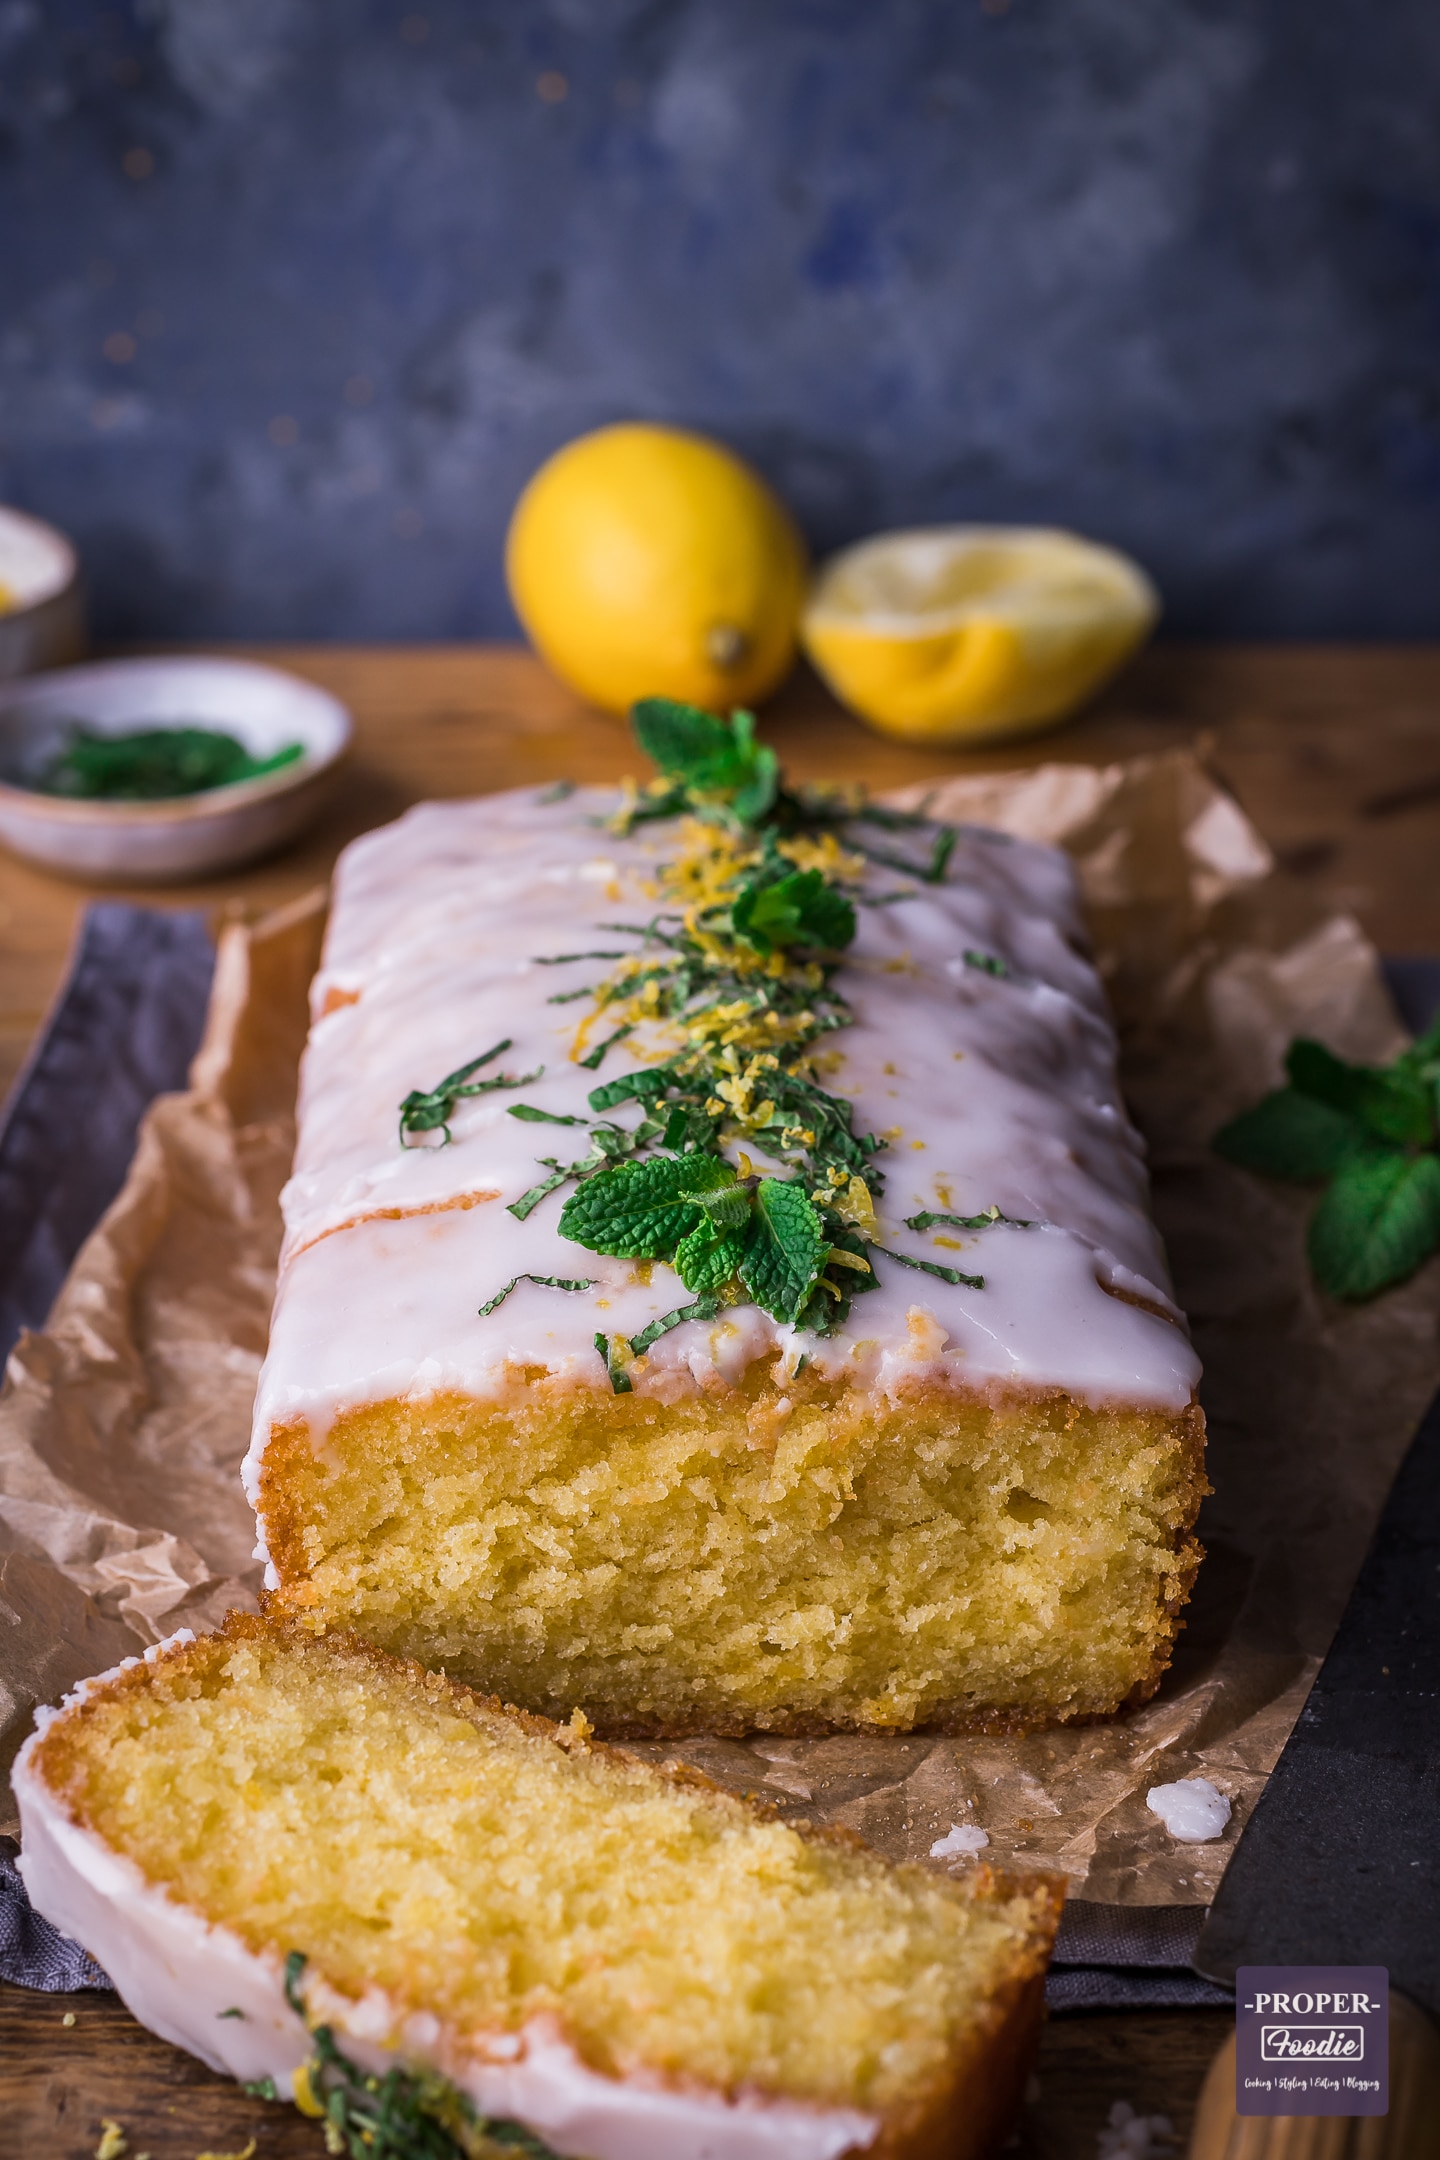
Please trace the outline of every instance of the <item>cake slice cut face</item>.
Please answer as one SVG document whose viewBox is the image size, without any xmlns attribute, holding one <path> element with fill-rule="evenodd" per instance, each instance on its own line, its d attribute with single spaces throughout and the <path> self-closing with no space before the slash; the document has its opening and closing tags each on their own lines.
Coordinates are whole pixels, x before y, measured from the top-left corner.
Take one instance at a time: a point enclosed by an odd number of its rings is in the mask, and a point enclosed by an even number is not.
<svg viewBox="0 0 1440 2160">
<path fill-rule="evenodd" d="M 1158 1683 L 1199 1553 L 1190 1532 L 1204 1486 L 1196 1367 L 1149 1211 L 1143 1152 L 1117 1091 L 1115 1038 L 1063 855 L 989 831 L 892 835 L 736 833 L 677 817 L 613 829 L 614 796 L 590 790 L 557 802 L 526 793 L 417 809 L 343 856 L 306 1059 L 282 1273 L 246 1476 L 281 1606 L 316 1629 L 342 1625 L 531 1709 L 562 1717 L 577 1704 L 610 1734 L 1020 1728 L 1112 1712 Z M 633 1229 L 629 1200 L 694 1172 L 697 1188 Z M 873 860 L 901 848 L 935 879 Z"/>
<path fill-rule="evenodd" d="M 583 1719 L 553 1729 L 339 1634 L 318 1639 L 290 1623 L 234 1616 L 218 1636 L 177 1642 L 86 1686 L 28 1742 L 16 1770 L 25 1881 L 37 1908 L 92 1950 L 143 2023 L 217 2067 L 314 2104 L 327 2073 L 304 2071 L 316 2024 L 363 2073 L 417 2075 L 415 2093 L 453 2123 L 473 2115 L 522 2123 L 555 2152 L 605 2160 L 833 2160 L 845 2152 L 962 2158 L 985 2151 L 1012 2111 L 1038 2028 L 1043 1972 L 1060 1906 L 1055 1884 L 974 1869 L 960 1882 L 885 1862 L 856 1843 L 772 1821 L 690 1773 L 659 1773 L 588 1739 Z M 305 2020 L 286 2001 L 287 1960 Z"/>
</svg>

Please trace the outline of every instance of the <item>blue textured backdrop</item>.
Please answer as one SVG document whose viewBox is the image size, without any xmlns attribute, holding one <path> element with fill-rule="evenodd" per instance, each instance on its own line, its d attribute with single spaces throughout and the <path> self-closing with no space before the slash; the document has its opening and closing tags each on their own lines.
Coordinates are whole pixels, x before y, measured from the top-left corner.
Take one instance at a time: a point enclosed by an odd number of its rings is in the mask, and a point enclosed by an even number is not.
<svg viewBox="0 0 1440 2160">
<path fill-rule="evenodd" d="M 82 541 L 105 634 L 443 638 L 510 629 L 499 563 L 505 519 L 528 472 L 568 435 L 615 416 L 654 415 L 710 429 L 750 454 L 791 500 L 818 548 L 894 523 L 959 518 L 1058 520 L 1134 549 L 1158 575 L 1176 631 L 1348 635 L 1440 634 L 1440 8 L 1429 0 L 842 0 L 133 0 L 0 0 L 0 495 L 56 518 Z"/>
</svg>

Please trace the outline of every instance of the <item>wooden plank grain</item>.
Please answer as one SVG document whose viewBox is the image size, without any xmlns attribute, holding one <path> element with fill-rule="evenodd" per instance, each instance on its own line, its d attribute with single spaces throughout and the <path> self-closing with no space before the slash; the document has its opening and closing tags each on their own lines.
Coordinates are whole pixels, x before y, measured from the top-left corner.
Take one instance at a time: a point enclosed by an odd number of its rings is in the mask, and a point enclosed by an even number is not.
<svg viewBox="0 0 1440 2160">
<path fill-rule="evenodd" d="M 61 1997 L 0 1985 L 0 2149 L 55 2160 L 93 2160 L 104 2119 L 118 2121 L 127 2137 L 127 2160 L 198 2160 L 199 2155 L 238 2155 L 253 2136 L 256 2160 L 314 2160 L 325 2151 L 322 2130 L 289 2107 L 252 2099 L 232 2083 L 142 2029 L 115 1998 L 93 1990 Z M 1097 2135 L 1118 2099 L 1142 2115 L 1164 2114 L 1187 2135 L 1205 2070 L 1234 2023 L 1226 2012 L 1169 2012 L 1071 2015 L 1049 2022 L 1013 2160 L 1094 2160 Z"/>
</svg>

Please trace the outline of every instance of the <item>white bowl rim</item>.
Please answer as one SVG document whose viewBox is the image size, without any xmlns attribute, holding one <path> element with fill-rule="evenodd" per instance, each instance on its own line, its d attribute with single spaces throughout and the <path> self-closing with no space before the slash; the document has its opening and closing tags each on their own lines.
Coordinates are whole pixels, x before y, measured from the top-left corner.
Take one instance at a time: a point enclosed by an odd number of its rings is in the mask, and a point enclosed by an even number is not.
<svg viewBox="0 0 1440 2160">
<path fill-rule="evenodd" d="M 0 520 L 19 526 L 59 556 L 60 572 L 57 581 L 47 583 L 44 589 L 27 599 L 23 599 L 0 610 L 0 622 L 16 622 L 43 609 L 76 587 L 80 572 L 79 557 L 74 544 L 62 530 L 43 519 L 8 502 L 0 504 Z"/>
<path fill-rule="evenodd" d="M 192 667 L 219 668 L 295 687 L 325 706 L 339 724 L 336 742 L 327 751 L 306 746 L 301 758 L 270 773 L 181 796 L 139 801 L 59 796 L 19 786 L 0 778 L 0 811 L 92 826 L 178 824 L 227 814 L 317 779 L 341 761 L 353 747 L 354 718 L 341 700 L 321 685 L 266 663 L 227 654 L 188 653 L 126 656 L 42 671 L 0 684 L 0 720 L 13 707 L 36 704 L 37 694 L 54 689 L 63 702 L 62 686 L 123 676 L 136 669 L 180 674 Z"/>
</svg>

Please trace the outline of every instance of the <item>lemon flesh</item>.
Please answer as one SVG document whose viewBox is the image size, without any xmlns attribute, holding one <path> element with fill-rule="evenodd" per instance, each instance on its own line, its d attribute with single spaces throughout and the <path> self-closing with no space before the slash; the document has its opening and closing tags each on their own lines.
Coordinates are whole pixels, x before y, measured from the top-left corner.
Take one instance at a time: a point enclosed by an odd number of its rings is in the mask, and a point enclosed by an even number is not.
<svg viewBox="0 0 1440 2160">
<path fill-rule="evenodd" d="M 718 708 L 758 700 L 781 680 L 793 663 L 807 570 L 804 544 L 787 512 L 756 473 L 723 447 L 693 433 L 654 425 L 628 424 L 604 428 L 564 446 L 536 473 L 519 500 L 507 537 L 506 568 L 512 601 L 533 644 L 554 672 L 590 702 L 621 712 L 642 696 L 661 695 Z"/>
<path fill-rule="evenodd" d="M 843 704 L 883 731 L 919 742 L 982 740 L 1029 732 L 1058 720 L 1087 698 L 1148 633 L 1158 614 L 1158 595 L 1139 566 L 1118 552 L 1055 529 L 955 526 L 883 534 L 842 551 L 821 567 L 803 617 L 802 637 L 811 662 Z"/>
</svg>

